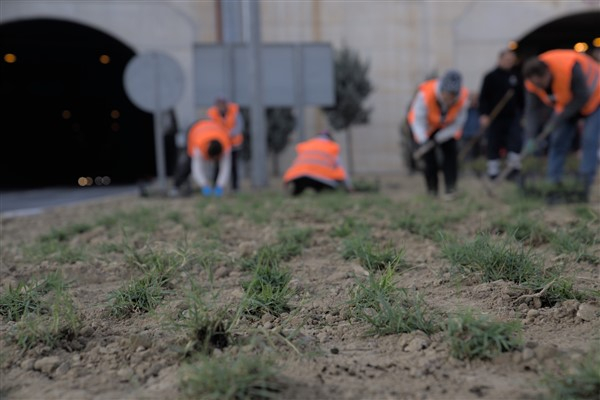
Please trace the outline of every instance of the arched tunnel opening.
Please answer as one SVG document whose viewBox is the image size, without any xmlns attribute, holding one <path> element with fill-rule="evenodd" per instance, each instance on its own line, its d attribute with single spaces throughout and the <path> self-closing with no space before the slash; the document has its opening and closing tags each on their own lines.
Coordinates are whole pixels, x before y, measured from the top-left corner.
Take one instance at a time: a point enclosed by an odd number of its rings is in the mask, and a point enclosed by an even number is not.
<svg viewBox="0 0 600 400">
<path fill-rule="evenodd" d="M 76 23 L 51 19 L 35 19 L 0 24 L 0 50 L 3 58 L 0 63 L 1 90 L 3 105 L 2 141 L 0 163 L 0 186 L 5 189 L 31 188 L 55 186 L 81 186 L 81 178 L 92 178 L 92 185 L 117 184 L 129 184 L 156 176 L 152 115 L 139 109 L 129 101 L 123 86 L 123 71 L 135 52 L 118 40 L 98 30 Z M 167 166 L 171 165 L 173 145 L 167 144 Z"/>
<path fill-rule="evenodd" d="M 591 54 L 595 47 L 598 47 L 598 39 L 600 36 L 600 10 L 580 13 L 574 14 L 559 18 L 533 29 L 518 41 L 516 51 L 520 59 L 524 60 L 528 58 L 552 49 L 574 49 L 575 45 L 581 43 L 577 50 Z"/>
</svg>

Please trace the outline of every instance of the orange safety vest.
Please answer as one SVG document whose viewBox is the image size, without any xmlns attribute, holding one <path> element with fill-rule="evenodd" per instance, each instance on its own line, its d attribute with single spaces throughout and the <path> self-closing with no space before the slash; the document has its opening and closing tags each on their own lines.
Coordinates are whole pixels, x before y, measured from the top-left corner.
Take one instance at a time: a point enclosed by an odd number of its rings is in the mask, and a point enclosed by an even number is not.
<svg viewBox="0 0 600 400">
<path fill-rule="evenodd" d="M 588 115 L 595 111 L 600 105 L 600 65 L 593 59 L 587 55 L 571 50 L 552 50 L 541 54 L 537 57 L 548 66 L 552 76 L 551 90 L 555 98 L 554 103 L 550 98 L 545 90 L 534 85 L 530 80 L 526 80 L 525 85 L 527 90 L 537 95 L 541 101 L 550 107 L 553 107 L 556 113 L 561 113 L 566 105 L 572 100 L 571 84 L 573 67 L 576 62 L 580 64 L 589 89 L 592 95 L 580 110 L 581 115 Z"/>
<path fill-rule="evenodd" d="M 227 106 L 227 110 L 224 118 L 216 106 L 210 107 L 207 112 L 209 118 L 222 125 L 231 136 L 231 131 L 234 127 L 239 113 L 239 107 L 236 103 L 229 102 Z M 244 140 L 243 134 L 240 133 L 230 137 L 231 145 L 234 147 L 240 147 Z"/>
<path fill-rule="evenodd" d="M 284 174 L 283 181 L 287 183 L 295 179 L 302 177 L 311 177 L 319 180 L 338 181 L 342 181 L 346 179 L 346 171 L 339 165 L 337 160 L 340 150 L 339 145 L 333 141 L 327 140 L 320 138 L 315 138 L 296 144 L 296 149 L 297 155 L 292 165 Z"/>
<path fill-rule="evenodd" d="M 223 148 L 223 154 L 231 148 L 231 144 L 228 136 L 225 130 L 218 124 L 211 120 L 201 120 L 191 127 L 188 137 L 188 154 L 191 158 L 193 155 L 193 150 L 196 148 L 200 149 L 200 153 L 205 160 L 209 160 L 208 149 L 211 141 L 216 140 L 220 142 Z"/>
<path fill-rule="evenodd" d="M 436 88 L 437 78 L 423 82 L 418 88 L 418 92 L 423 94 L 425 103 L 427 110 L 427 121 L 428 129 L 427 134 L 429 138 L 436 131 L 444 128 L 450 125 L 457 117 L 468 98 L 468 90 L 462 87 L 457 100 L 448 110 L 442 123 L 442 116 L 441 109 L 438 103 L 436 95 Z M 408 116 L 408 121 L 412 124 L 415 119 L 415 114 L 412 104 Z M 462 128 L 455 133 L 454 138 L 458 140 L 462 135 Z"/>
</svg>

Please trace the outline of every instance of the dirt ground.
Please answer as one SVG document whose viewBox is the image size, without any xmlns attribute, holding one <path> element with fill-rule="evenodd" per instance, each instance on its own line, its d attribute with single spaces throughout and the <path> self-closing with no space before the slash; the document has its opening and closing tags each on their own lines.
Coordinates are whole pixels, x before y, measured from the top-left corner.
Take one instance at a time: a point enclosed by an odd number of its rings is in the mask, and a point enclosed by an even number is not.
<svg viewBox="0 0 600 400">
<path fill-rule="evenodd" d="M 211 354 L 214 358 L 250 349 L 274 357 L 281 388 L 273 396 L 282 399 L 536 399 L 549 395 L 541 381 L 545 374 L 563 370 L 581 358 L 600 340 L 600 321 L 598 297 L 547 304 L 517 300 L 516 284 L 505 281 L 482 282 L 471 279 L 458 281 L 450 274 L 450 263 L 442 254 L 442 242 L 396 225 L 397 218 L 432 207 L 441 207 L 447 214 L 470 207 L 465 215 L 444 225 L 444 231 L 455 239 L 469 239 L 490 228 L 495 218 L 512 218 L 518 200 L 510 183 L 495 197 L 487 197 L 476 178 L 462 178 L 460 197 L 450 202 L 425 198 L 421 176 L 393 176 L 380 178 L 380 191 L 317 196 L 309 192 L 300 198 L 288 198 L 273 184 L 270 190 L 207 200 L 196 194 L 186 198 L 118 197 L 48 210 L 42 214 L 1 220 L 1 295 L 17 284 L 41 278 L 54 271 L 62 271 L 82 328 L 53 347 L 42 343 L 23 349 L 15 342 L 17 323 L 3 316 L 0 322 L 1 399 L 181 399 L 182 366 L 190 361 L 179 350 L 186 337 L 167 322 L 186 311 L 186 289 L 190 280 L 197 284 L 211 302 L 235 308 L 245 294 L 241 283 L 251 275 L 242 266 L 242 260 L 253 255 L 259 248 L 275 242 L 279 231 L 285 228 L 311 228 L 312 235 L 300 254 L 282 264 L 291 271 L 294 294 L 290 311 L 280 315 L 242 316 L 233 330 L 235 341 Z M 368 225 L 375 243 L 390 243 L 403 252 L 407 267 L 396 273 L 396 286 L 418 291 L 429 305 L 448 314 L 468 307 L 500 321 L 520 321 L 523 331 L 523 347 L 486 360 L 462 360 L 452 357 L 443 331 L 428 335 L 420 331 L 386 335 L 368 335 L 368 325 L 352 317 L 347 305 L 353 286 L 369 272 L 356 260 L 342 257 L 343 238 L 331 233 L 346 217 Z M 169 292 L 154 311 L 119 318 L 108 314 L 110 294 L 141 273 L 131 265 L 128 250 L 174 252 L 185 247 L 189 256 L 169 282 Z M 550 243 L 524 244 L 544 266 L 560 266 L 578 290 L 600 290 L 600 222 L 596 216 L 588 223 L 595 243 L 586 248 L 586 257 L 556 251 Z M 542 201 L 524 208 L 523 214 L 555 231 L 577 224 L 585 207 L 599 211 L 600 197 L 596 190 L 590 204 L 545 206 Z M 44 248 L 48 236 L 58 231 L 70 233 L 57 240 L 62 248 Z M 259 344 L 247 344 L 250 336 L 259 338 Z M 215 258 L 201 258 L 210 252 Z"/>
</svg>

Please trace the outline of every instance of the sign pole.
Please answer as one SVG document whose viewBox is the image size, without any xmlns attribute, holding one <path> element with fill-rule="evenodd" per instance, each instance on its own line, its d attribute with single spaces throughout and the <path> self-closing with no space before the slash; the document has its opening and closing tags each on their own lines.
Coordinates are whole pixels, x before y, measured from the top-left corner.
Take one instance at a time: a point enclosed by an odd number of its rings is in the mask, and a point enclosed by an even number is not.
<svg viewBox="0 0 600 400">
<path fill-rule="evenodd" d="M 252 135 L 251 139 L 252 177 L 253 186 L 256 188 L 263 188 L 268 186 L 267 171 L 267 141 L 265 125 L 265 112 L 263 104 L 263 85 L 260 34 L 260 19 L 259 0 L 254 1 L 247 1 L 243 4 L 250 9 L 248 11 L 250 30 L 249 53 L 248 68 L 249 66 L 249 91 L 251 119 L 251 129 Z"/>
</svg>

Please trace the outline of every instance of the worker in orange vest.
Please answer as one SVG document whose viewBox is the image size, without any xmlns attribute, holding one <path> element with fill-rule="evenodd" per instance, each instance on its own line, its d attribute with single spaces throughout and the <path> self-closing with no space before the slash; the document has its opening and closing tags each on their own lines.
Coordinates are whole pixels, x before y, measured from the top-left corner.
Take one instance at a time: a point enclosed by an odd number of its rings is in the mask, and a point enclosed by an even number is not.
<svg viewBox="0 0 600 400">
<path fill-rule="evenodd" d="M 290 193 L 294 196 L 299 196 L 306 188 L 311 188 L 318 192 L 325 190 L 334 190 L 341 182 L 347 191 L 352 191 L 353 187 L 350 177 L 341 163 L 339 158 L 340 148 L 328 131 L 324 131 L 319 133 L 313 138 L 296 145 L 296 157 L 291 166 L 288 168 L 283 177 L 284 186 L 290 187 Z"/>
<path fill-rule="evenodd" d="M 457 141 L 461 138 L 463 127 L 466 121 L 469 104 L 467 89 L 462 86 L 462 78 L 460 72 L 453 70 L 448 70 L 441 78 L 425 81 L 419 87 L 409 110 L 408 119 L 414 140 L 420 147 L 432 140 L 435 145 L 423 157 L 425 164 L 424 174 L 428 193 L 434 196 L 438 195 L 438 172 L 439 168 L 435 148 L 439 146 L 443 155 L 442 169 L 444 177 L 446 197 L 450 199 L 454 197 L 458 174 Z"/>
<path fill-rule="evenodd" d="M 187 179 L 191 171 L 192 177 L 200 189 L 203 196 L 211 196 L 220 197 L 223 195 L 225 186 L 230 177 L 231 165 L 231 145 L 228 134 L 220 125 L 209 119 L 199 121 L 192 125 L 189 131 L 187 141 L 187 153 L 188 157 L 186 161 L 178 164 L 175 176 L 175 185 L 169 194 L 173 197 L 179 195 L 179 188 Z M 213 162 L 218 164 L 219 172 L 213 187 L 208 180 L 204 171 L 204 164 L 208 162 Z"/>
<path fill-rule="evenodd" d="M 560 185 L 567 154 L 571 148 L 578 122 L 583 119 L 583 126 L 581 140 L 582 156 L 579 166 L 579 178 L 583 186 L 586 199 L 589 196 L 598 166 L 598 148 L 600 139 L 600 65 L 588 55 L 571 50 L 562 49 L 548 51 L 526 61 L 523 66 L 523 74 L 527 91 L 526 95 L 525 124 L 527 141 L 524 151 L 528 154 L 535 152 L 536 148 L 535 136 L 542 131 L 550 132 L 547 171 L 547 180 L 556 185 Z M 541 112 L 549 107 L 554 110 L 542 129 Z"/>
<path fill-rule="evenodd" d="M 231 186 L 233 191 L 239 190 L 238 173 L 238 158 L 243 146 L 244 138 L 243 133 L 244 121 L 238 104 L 227 100 L 224 96 L 221 95 L 216 98 L 213 106 L 208 109 L 207 114 L 209 118 L 222 126 L 227 132 L 230 138 L 231 152 Z M 215 180 L 219 170 L 215 170 L 214 180 Z"/>
</svg>

